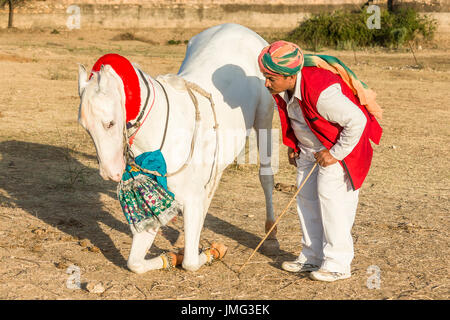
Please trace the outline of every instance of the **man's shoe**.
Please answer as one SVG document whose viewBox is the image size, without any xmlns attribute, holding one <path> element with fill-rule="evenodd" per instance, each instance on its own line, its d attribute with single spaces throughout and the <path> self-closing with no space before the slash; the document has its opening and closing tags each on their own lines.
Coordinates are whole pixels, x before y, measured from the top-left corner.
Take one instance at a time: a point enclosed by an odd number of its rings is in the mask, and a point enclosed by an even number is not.
<svg viewBox="0 0 450 320">
<path fill-rule="evenodd" d="M 347 279 L 351 277 L 351 273 L 346 273 L 332 272 L 324 270 L 318 270 L 310 273 L 309 277 L 313 280 L 329 282 L 334 282 L 332 281 Z"/>
<path fill-rule="evenodd" d="M 286 261 L 282 263 L 282 269 L 291 272 L 309 272 L 319 270 L 319 266 L 313 264 L 303 263 L 300 262 L 296 260 L 294 261 Z"/>
</svg>

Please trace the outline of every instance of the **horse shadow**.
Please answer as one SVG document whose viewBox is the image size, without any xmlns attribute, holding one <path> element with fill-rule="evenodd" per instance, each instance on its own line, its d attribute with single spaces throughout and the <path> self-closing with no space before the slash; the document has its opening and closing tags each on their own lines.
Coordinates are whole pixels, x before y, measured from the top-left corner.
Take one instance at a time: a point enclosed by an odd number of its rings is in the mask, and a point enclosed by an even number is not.
<svg viewBox="0 0 450 320">
<path fill-rule="evenodd" d="M 217 234 L 220 234 L 229 238 L 234 239 L 241 245 L 253 250 L 258 245 L 262 238 L 230 223 L 219 218 L 211 214 L 207 214 L 205 221 L 205 227 Z M 281 249 L 281 248 L 275 252 L 268 250 L 264 250 L 263 245 L 257 252 L 273 260 L 269 264 L 276 268 L 280 268 L 281 264 L 279 260 L 280 257 L 283 257 L 283 261 L 286 260 L 293 260 L 297 257 L 292 254 Z M 264 210 L 263 206 L 261 210 Z M 263 223 L 261 225 L 263 228 Z M 244 259 L 242 262 L 246 261 Z"/>
<path fill-rule="evenodd" d="M 82 157 L 91 161 L 97 158 L 94 156 L 60 147 L 36 143 L 12 140 L 0 142 L 0 186 L 6 193 L 0 195 L 0 202 L 3 207 L 20 208 L 30 215 L 36 217 L 45 223 L 76 239 L 88 239 L 95 247 L 99 248 L 104 257 L 118 267 L 126 268 L 127 262 L 109 234 L 105 231 L 105 227 L 122 233 L 131 237 L 131 232 L 127 223 L 117 219 L 108 211 L 101 199 L 102 194 L 116 199 L 116 183 L 111 181 L 105 181 L 98 175 L 98 170 L 86 166 L 76 159 Z M 208 213 L 205 222 L 205 227 L 216 233 L 232 238 L 236 238 L 239 243 L 249 248 L 255 248 L 261 238 Z M 177 230 L 169 225 L 162 228 L 162 235 L 172 243 L 179 235 L 182 230 Z M 150 255 L 161 254 L 164 250 L 153 244 Z M 290 255 L 280 250 L 279 255 Z"/>
<path fill-rule="evenodd" d="M 20 208 L 51 226 L 77 239 L 88 239 L 95 247 L 99 248 L 104 256 L 114 264 L 120 267 L 125 267 L 127 263 L 109 235 L 102 229 L 102 225 L 126 234 L 132 234 L 127 224 L 117 219 L 106 211 L 103 203 L 100 198 L 102 193 L 114 198 L 116 186 L 113 182 L 103 181 L 96 170 L 85 166 L 73 156 L 95 159 L 94 156 L 55 146 L 13 140 L 0 143 L 0 152 L 1 156 L 0 167 L 0 189 L 6 190 L 7 196 L 0 194 L 0 201 L 3 206 Z"/>
</svg>

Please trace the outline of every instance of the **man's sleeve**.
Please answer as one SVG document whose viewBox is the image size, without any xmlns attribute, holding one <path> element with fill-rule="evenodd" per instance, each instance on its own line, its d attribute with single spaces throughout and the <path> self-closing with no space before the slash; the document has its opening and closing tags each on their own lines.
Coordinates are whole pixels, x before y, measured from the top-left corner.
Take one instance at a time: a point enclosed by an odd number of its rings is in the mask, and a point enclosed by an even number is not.
<svg viewBox="0 0 450 320">
<path fill-rule="evenodd" d="M 317 109 L 320 115 L 324 117 L 328 121 L 339 124 L 343 129 L 338 140 L 334 146 L 329 150 L 331 155 L 338 160 L 343 160 L 354 148 L 357 144 L 365 128 L 367 120 L 363 112 L 349 99 L 342 93 L 340 84 L 333 84 L 321 93 L 317 102 Z"/>
</svg>

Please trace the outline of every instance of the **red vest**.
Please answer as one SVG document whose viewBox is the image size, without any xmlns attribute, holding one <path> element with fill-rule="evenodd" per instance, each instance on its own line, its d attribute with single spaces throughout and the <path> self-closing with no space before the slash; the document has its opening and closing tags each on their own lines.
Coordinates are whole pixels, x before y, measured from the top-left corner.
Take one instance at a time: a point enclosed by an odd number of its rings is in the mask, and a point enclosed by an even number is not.
<svg viewBox="0 0 450 320">
<path fill-rule="evenodd" d="M 338 83 L 341 85 L 342 93 L 358 106 L 367 118 L 367 123 L 359 141 L 350 154 L 340 162 L 347 174 L 352 184 L 354 190 L 359 189 L 367 175 L 371 164 L 373 150 L 369 139 L 378 145 L 383 131 L 374 116 L 370 114 L 364 106 L 360 104 L 358 99 L 353 93 L 349 86 L 343 81 L 341 77 L 327 70 L 315 67 L 303 67 L 301 71 L 301 90 L 302 100 L 298 100 L 301 109 L 306 123 L 321 143 L 329 150 L 338 141 L 342 128 L 337 124 L 329 122 L 318 113 L 316 105 L 321 92 L 333 84 Z M 273 96 L 277 104 L 281 123 L 283 139 L 283 144 L 299 152 L 298 141 L 291 126 L 287 111 L 286 101 L 278 94 Z"/>
</svg>

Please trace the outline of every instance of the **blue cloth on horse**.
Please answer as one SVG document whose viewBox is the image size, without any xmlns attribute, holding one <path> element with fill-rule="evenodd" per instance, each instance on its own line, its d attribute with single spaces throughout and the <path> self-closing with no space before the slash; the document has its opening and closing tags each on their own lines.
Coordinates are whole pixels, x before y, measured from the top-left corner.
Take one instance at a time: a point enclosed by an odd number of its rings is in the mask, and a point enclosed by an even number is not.
<svg viewBox="0 0 450 320">
<path fill-rule="evenodd" d="M 121 179 L 125 181 L 131 178 L 131 174 L 134 178 L 135 177 L 140 174 L 144 174 L 155 180 L 174 198 L 174 194 L 168 190 L 167 183 L 167 178 L 163 176 L 168 172 L 167 171 L 166 163 L 162 152 L 159 150 L 155 150 L 157 151 L 146 152 L 140 155 L 134 159 L 136 164 L 145 169 L 152 171 L 156 171 L 162 175 L 162 176 L 157 176 L 140 171 L 136 171 L 132 170 L 131 166 L 127 165 L 124 173 Z"/>
<path fill-rule="evenodd" d="M 167 180 L 164 176 L 167 172 L 165 160 L 160 150 L 144 153 L 134 159 L 135 164 L 127 165 L 126 169 L 118 185 L 117 192 L 118 198 L 127 221 L 138 232 L 149 229 L 155 229 L 166 224 L 182 211 L 182 205 L 175 200 L 173 193 L 168 191 Z M 142 170 L 157 172 L 162 176 L 144 172 Z"/>
</svg>

